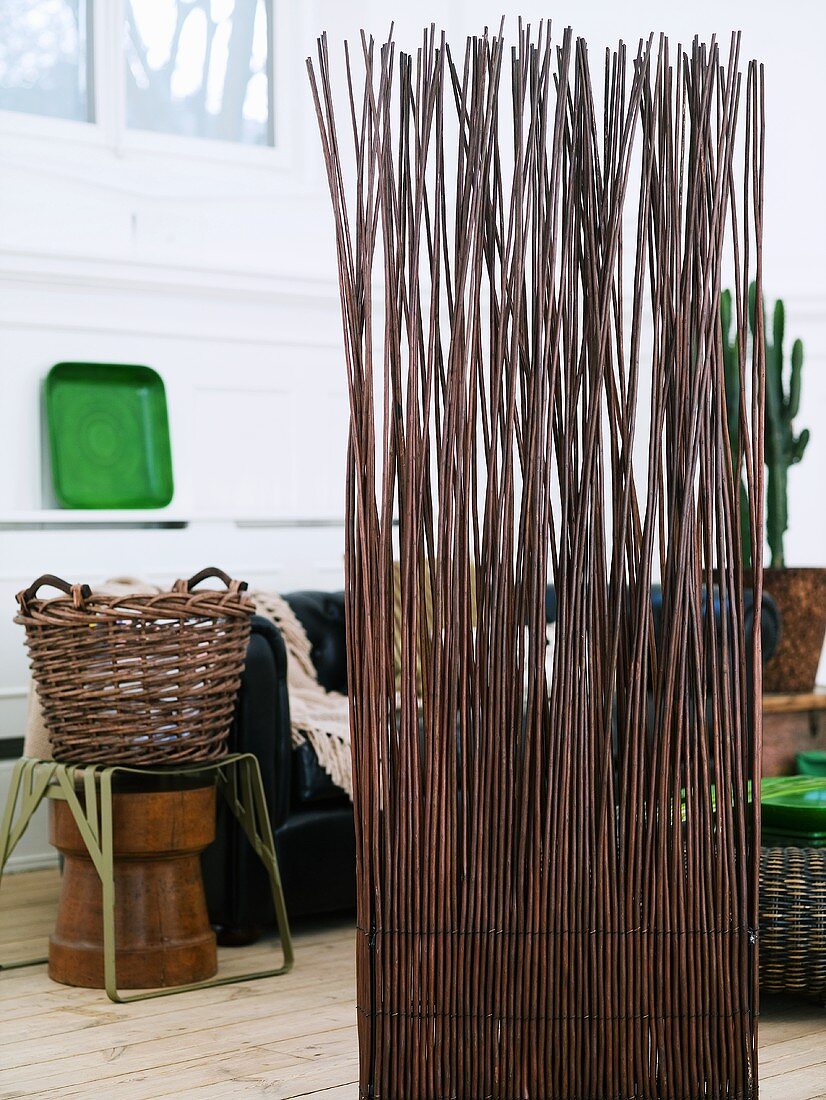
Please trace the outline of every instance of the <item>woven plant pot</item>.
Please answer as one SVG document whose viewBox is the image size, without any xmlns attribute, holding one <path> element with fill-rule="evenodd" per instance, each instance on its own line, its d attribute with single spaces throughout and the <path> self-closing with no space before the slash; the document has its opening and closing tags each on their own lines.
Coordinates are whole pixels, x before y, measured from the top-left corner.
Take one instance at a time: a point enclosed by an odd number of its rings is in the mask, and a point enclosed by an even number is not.
<svg viewBox="0 0 826 1100">
<path fill-rule="evenodd" d="M 764 589 L 773 597 L 781 617 L 781 631 L 778 646 L 774 655 L 765 665 L 763 676 L 763 690 L 768 693 L 805 693 L 813 690 L 826 632 L 826 568 L 766 568 L 764 572 Z"/>
<path fill-rule="evenodd" d="M 145 765 L 215 760 L 224 754 L 245 658 L 253 606 L 244 593 L 247 586 L 216 569 L 205 569 L 187 581 L 178 580 L 170 592 L 124 595 L 93 594 L 88 585 L 73 585 L 47 574 L 17 596 L 19 612 L 14 621 L 25 627 L 32 672 L 55 759 L 65 763 Z M 212 576 L 226 584 L 226 591 L 194 590 L 197 585 Z M 39 588 L 49 585 L 66 594 L 52 599 L 38 598 Z"/>
</svg>

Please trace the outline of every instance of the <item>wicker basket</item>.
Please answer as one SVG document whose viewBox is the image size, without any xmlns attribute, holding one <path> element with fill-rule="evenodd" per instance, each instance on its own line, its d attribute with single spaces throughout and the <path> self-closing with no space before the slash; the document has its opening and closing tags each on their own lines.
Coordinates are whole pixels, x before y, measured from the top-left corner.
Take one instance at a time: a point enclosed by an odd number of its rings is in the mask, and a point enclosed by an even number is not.
<svg viewBox="0 0 826 1100">
<path fill-rule="evenodd" d="M 763 992 L 798 994 L 826 1004 L 826 849 L 786 847 L 762 848 L 760 883 L 760 987 Z"/>
<path fill-rule="evenodd" d="M 125 763 L 141 765 L 213 760 L 224 755 L 245 657 L 253 605 L 244 594 L 247 586 L 215 568 L 203 570 L 188 581 L 177 581 L 171 591 L 150 594 L 116 595 L 93 594 L 87 585 L 72 585 L 46 574 L 17 596 L 19 611 L 14 621 L 25 626 L 32 671 L 55 759 L 67 763 Z M 197 584 L 212 576 L 226 584 L 227 591 L 194 590 Z M 66 595 L 49 599 L 37 598 L 41 586 L 57 587 Z"/>
</svg>

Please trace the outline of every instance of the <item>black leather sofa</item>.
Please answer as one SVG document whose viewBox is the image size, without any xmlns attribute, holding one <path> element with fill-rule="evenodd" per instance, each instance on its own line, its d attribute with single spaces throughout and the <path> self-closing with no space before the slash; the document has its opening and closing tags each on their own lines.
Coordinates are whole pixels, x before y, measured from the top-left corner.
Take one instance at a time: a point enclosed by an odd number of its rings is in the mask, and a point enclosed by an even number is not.
<svg viewBox="0 0 826 1100">
<path fill-rule="evenodd" d="M 290 917 L 355 908 L 355 839 L 352 804 L 318 764 L 310 745 L 294 750 L 292 744 L 287 686 L 287 653 L 280 632 L 270 621 L 254 615 L 235 719 L 230 734 L 229 751 L 253 752 L 259 759 Z M 220 805 L 216 841 L 203 856 L 204 879 L 211 921 L 221 929 L 220 941 L 226 943 L 246 943 L 274 920 L 267 876 L 231 815 Z M 307 632 L 319 681 L 326 689 L 347 693 L 347 670 L 345 646 L 344 593 L 296 592 L 285 596 Z"/>
<path fill-rule="evenodd" d="M 254 617 L 235 721 L 230 734 L 230 750 L 254 752 L 260 763 L 289 912 L 292 917 L 355 908 L 355 841 L 352 806 L 320 768 L 309 745 L 292 750 L 286 674 L 287 654 L 279 630 L 266 619 Z M 273 920 L 267 878 L 235 821 L 220 807 L 217 839 L 204 856 L 204 875 L 211 918 L 222 930 L 222 943 L 248 942 Z M 325 688 L 346 693 L 347 683 L 344 594 L 304 590 L 285 596 L 307 632 L 318 677 Z M 766 660 L 773 653 L 779 632 L 779 617 L 771 598 L 765 595 L 762 608 L 763 653 Z M 658 588 L 651 591 L 655 633 L 659 633 L 662 601 Z M 551 585 L 546 595 L 546 615 L 549 622 L 556 620 L 556 597 Z M 745 593 L 746 629 L 750 637 L 754 610 L 750 592 Z"/>
</svg>

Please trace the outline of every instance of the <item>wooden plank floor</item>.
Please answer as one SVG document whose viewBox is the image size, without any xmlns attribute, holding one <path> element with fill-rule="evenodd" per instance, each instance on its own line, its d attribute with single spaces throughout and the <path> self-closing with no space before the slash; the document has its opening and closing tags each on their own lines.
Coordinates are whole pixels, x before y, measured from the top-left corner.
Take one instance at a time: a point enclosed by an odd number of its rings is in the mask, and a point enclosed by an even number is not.
<svg viewBox="0 0 826 1100">
<path fill-rule="evenodd" d="M 291 975 L 123 1006 L 112 1005 L 102 992 L 73 989 L 49 982 L 43 966 L 0 974 L 0 1098 L 35 1097 L 147 1100 L 174 1096 L 180 1100 L 263 1096 L 271 1100 L 355 1100 L 357 1075 L 352 922 L 307 923 L 296 930 L 296 966 Z M 761 1100 L 815 1100 L 826 1097 L 826 1012 L 806 1004 L 774 1000 L 765 1005 L 761 1026 Z M 57 889 L 57 872 L 42 871 L 6 877 L 0 899 L 0 956 L 5 961 L 37 953 L 51 928 Z M 266 965 L 272 944 L 221 953 L 225 967 L 236 972 Z"/>
</svg>

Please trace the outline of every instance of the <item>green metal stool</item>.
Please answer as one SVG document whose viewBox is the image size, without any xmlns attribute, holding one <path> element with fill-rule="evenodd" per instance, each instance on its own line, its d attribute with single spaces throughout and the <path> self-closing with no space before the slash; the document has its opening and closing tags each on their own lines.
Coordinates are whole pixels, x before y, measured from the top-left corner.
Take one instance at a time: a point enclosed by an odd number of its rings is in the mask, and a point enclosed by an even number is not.
<svg viewBox="0 0 826 1100">
<path fill-rule="evenodd" d="M 280 875 L 258 762 L 253 754 L 233 754 L 216 761 L 163 767 L 141 767 L 86 765 L 70 765 L 24 757 L 16 764 L 0 830 L 0 881 L 9 858 L 43 798 L 64 800 L 69 806 L 101 882 L 105 990 L 112 1002 L 125 1003 L 284 974 L 293 967 L 293 950 Z M 276 968 L 233 976 L 211 978 L 205 981 L 122 996 L 118 991 L 116 978 L 115 899 L 113 860 L 112 780 L 116 774 L 197 777 L 213 771 L 221 791 L 266 870 L 270 881 L 283 960 Z M 46 957 L 39 957 L 0 966 L 0 970 L 15 969 L 47 962 Z M 75 785 L 82 781 L 85 805 L 81 804 Z"/>
</svg>

